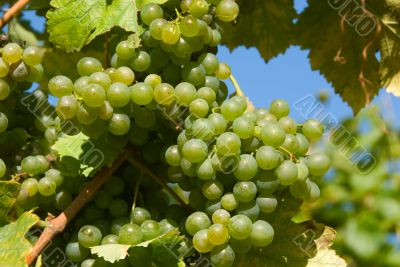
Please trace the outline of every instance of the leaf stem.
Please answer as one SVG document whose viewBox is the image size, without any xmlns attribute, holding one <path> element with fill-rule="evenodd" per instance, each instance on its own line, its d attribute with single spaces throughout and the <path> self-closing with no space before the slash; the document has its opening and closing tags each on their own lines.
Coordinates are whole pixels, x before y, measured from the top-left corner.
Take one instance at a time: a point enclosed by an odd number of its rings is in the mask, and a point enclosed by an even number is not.
<svg viewBox="0 0 400 267">
<path fill-rule="evenodd" d="M 145 166 L 137 159 L 133 157 L 129 157 L 127 160 L 133 165 L 142 171 L 143 173 L 147 175 L 158 183 L 173 197 L 174 197 L 177 202 L 187 211 L 191 213 L 193 210 L 177 195 L 175 191 L 174 191 L 166 184 L 164 180 L 163 180 L 155 174 L 149 169 Z"/>
<path fill-rule="evenodd" d="M 236 91 L 236 95 L 241 96 L 245 96 L 245 95 L 239 84 L 233 74 L 231 74 L 230 77 L 230 79 Z"/>
<path fill-rule="evenodd" d="M 142 173 L 139 178 L 137 182 L 136 183 L 135 188 L 133 201 L 132 205 L 131 214 L 133 214 L 134 210 L 135 210 L 137 198 L 139 191 L 141 181 L 143 177 L 143 173 Z M 131 215 L 131 223 L 133 223 L 132 219 L 134 218 Z"/>
<path fill-rule="evenodd" d="M 29 0 L 19 0 L 10 8 L 8 9 L 0 20 L 0 28 L 1 28 L 5 25 L 14 17 L 19 14 L 22 9 L 31 1 Z"/>
<path fill-rule="evenodd" d="M 26 264 L 29 266 L 34 262 L 41 252 L 50 242 L 56 235 L 64 230 L 66 226 L 76 215 L 81 209 L 93 196 L 98 190 L 107 180 L 123 163 L 127 158 L 130 152 L 125 151 L 114 161 L 111 167 L 105 167 L 99 172 L 95 176 L 91 182 L 87 185 L 67 208 L 60 214 L 55 218 L 47 221 L 47 225 L 37 241 L 29 253 L 25 257 Z"/>
</svg>

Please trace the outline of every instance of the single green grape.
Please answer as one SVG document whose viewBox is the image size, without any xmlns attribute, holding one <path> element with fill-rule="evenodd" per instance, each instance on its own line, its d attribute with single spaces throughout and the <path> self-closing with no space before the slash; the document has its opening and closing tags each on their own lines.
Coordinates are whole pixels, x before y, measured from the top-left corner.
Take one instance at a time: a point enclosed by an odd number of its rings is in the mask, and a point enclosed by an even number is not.
<svg viewBox="0 0 400 267">
<path fill-rule="evenodd" d="M 77 70 L 80 76 L 90 76 L 92 73 L 99 72 L 102 70 L 102 66 L 101 62 L 97 59 L 92 57 L 85 57 L 81 59 L 80 59 L 77 64 Z"/>
<path fill-rule="evenodd" d="M 188 141 L 187 141 L 183 147 L 182 149 L 182 153 L 183 157 L 193 163 L 198 163 L 204 161 L 207 155 L 208 151 L 207 144 L 203 141 L 199 139 L 192 139 Z"/>
<path fill-rule="evenodd" d="M 307 159 L 306 163 L 308 167 L 309 171 L 310 174 L 316 176 L 321 176 L 325 174 L 329 169 L 331 164 L 331 162 L 329 158 L 326 154 L 322 153 L 316 153 L 318 154 L 313 154 L 307 157 Z"/>
<path fill-rule="evenodd" d="M 194 235 L 192 240 L 194 248 L 199 252 L 202 253 L 207 253 L 211 251 L 214 247 L 214 245 L 213 244 L 209 242 L 208 235 L 208 231 L 207 229 L 203 229 L 199 231 Z"/>
<path fill-rule="evenodd" d="M 288 103 L 284 100 L 280 99 L 277 99 L 273 101 L 270 106 L 270 113 L 271 113 L 278 119 L 288 116 L 290 112 L 290 107 Z"/>
<path fill-rule="evenodd" d="M 121 113 L 113 113 L 113 114 L 108 124 L 108 126 L 107 128 L 112 134 L 117 135 L 124 135 L 128 133 L 130 128 L 130 121 L 129 117 L 125 114 Z"/>
<path fill-rule="evenodd" d="M 304 123 L 302 127 L 302 132 L 309 140 L 314 141 L 320 139 L 322 135 L 324 132 L 324 128 L 323 124 L 319 121 L 315 119 L 310 119 L 305 122 Z"/>
<path fill-rule="evenodd" d="M 236 199 L 240 202 L 249 202 L 253 200 L 256 196 L 257 192 L 257 188 L 254 182 L 248 181 L 242 181 L 236 183 L 233 188 L 233 193 Z"/>
<path fill-rule="evenodd" d="M 218 223 L 210 226 L 207 231 L 208 231 L 208 240 L 211 244 L 216 245 L 221 245 L 227 242 L 227 241 L 229 237 L 229 232 L 226 226 L 222 224 L 218 224 Z"/>
<path fill-rule="evenodd" d="M 279 180 L 280 184 L 285 185 L 289 185 L 296 181 L 298 177 L 298 172 L 297 165 L 290 160 L 286 160 L 280 164 L 276 169 L 275 172 L 276 176 Z"/>
<path fill-rule="evenodd" d="M 213 200 L 220 199 L 224 191 L 224 187 L 222 183 L 217 180 L 208 180 L 210 181 L 206 181 L 202 186 L 202 192 L 205 197 L 210 200 Z"/>
<path fill-rule="evenodd" d="M 22 58 L 23 50 L 18 44 L 14 43 L 7 43 L 2 49 L 2 57 L 4 61 L 10 64 L 18 62 L 18 61 Z"/>
<path fill-rule="evenodd" d="M 79 243 L 82 247 L 89 248 L 94 246 L 101 245 L 100 244 L 102 240 L 102 234 L 100 230 L 96 227 L 92 225 L 86 225 L 81 228 L 78 233 L 78 237 Z"/>
<path fill-rule="evenodd" d="M 129 59 L 130 58 L 135 54 L 135 50 L 134 46 L 127 41 L 120 41 L 116 47 L 116 52 L 119 58 L 125 59 Z"/>
<path fill-rule="evenodd" d="M 274 230 L 271 225 L 267 222 L 263 220 L 258 220 L 253 224 L 251 233 L 249 238 L 252 245 L 258 247 L 265 247 L 269 245 L 273 241 L 274 235 Z"/>
<path fill-rule="evenodd" d="M 101 86 L 97 84 L 90 84 L 84 88 L 81 93 L 81 95 L 85 104 L 90 107 L 95 108 L 99 107 L 103 105 L 105 100 L 106 100 L 106 93 L 102 86 Z"/>
<path fill-rule="evenodd" d="M 129 223 L 122 226 L 119 231 L 119 238 L 118 243 L 127 245 L 131 245 L 133 246 L 138 244 L 143 241 L 143 235 L 139 226 L 135 224 L 131 223 Z"/>
<path fill-rule="evenodd" d="M 193 236 L 198 232 L 203 229 L 207 229 L 211 226 L 211 222 L 207 214 L 203 212 L 194 212 L 187 218 L 185 224 L 185 228 L 188 233 Z"/>
<path fill-rule="evenodd" d="M 149 85 L 145 83 L 139 82 L 141 83 L 137 83 L 131 87 L 131 100 L 135 103 L 139 105 L 146 105 L 150 103 L 153 99 L 153 88 Z"/>
<path fill-rule="evenodd" d="M 108 89 L 106 93 L 106 97 L 109 104 L 113 107 L 122 107 L 128 104 L 131 98 L 131 90 L 126 84 L 119 82 L 114 82 Z"/>
<path fill-rule="evenodd" d="M 68 77 L 60 75 L 54 77 L 49 81 L 48 86 L 49 90 L 51 94 L 57 97 L 60 97 L 71 94 L 73 92 L 74 88 L 72 81 L 68 78 Z"/>
<path fill-rule="evenodd" d="M 56 183 L 52 180 L 46 177 L 39 179 L 38 188 L 38 190 L 40 194 L 44 196 L 48 196 L 53 195 L 56 191 L 56 187 L 57 187 Z"/>
<path fill-rule="evenodd" d="M 238 4 L 235 1 L 231 0 L 223 0 L 218 3 L 218 4 L 215 12 L 218 19 L 225 22 L 229 22 L 234 21 L 239 14 L 239 8 Z"/>
<path fill-rule="evenodd" d="M 79 108 L 79 104 L 75 97 L 72 95 L 65 95 L 60 98 L 57 103 L 56 107 L 56 111 L 59 117 L 63 119 L 70 119 L 76 116 L 78 112 Z"/>
<path fill-rule="evenodd" d="M 226 193 L 226 194 L 222 196 L 221 200 L 221 204 L 222 208 L 228 211 L 232 211 L 236 209 L 238 207 L 239 203 L 239 202 L 236 198 L 233 193 Z"/>
<path fill-rule="evenodd" d="M 243 240 L 249 237 L 252 232 L 253 225 L 250 219 L 247 217 L 243 215 L 236 215 L 231 218 L 229 223 L 228 225 L 229 235 L 238 240 Z"/>
</svg>

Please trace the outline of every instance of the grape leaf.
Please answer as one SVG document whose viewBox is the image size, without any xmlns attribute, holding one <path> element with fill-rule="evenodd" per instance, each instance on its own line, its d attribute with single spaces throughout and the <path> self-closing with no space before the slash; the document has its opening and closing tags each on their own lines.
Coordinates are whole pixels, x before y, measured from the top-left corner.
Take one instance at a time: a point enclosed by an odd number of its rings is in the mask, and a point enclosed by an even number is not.
<svg viewBox="0 0 400 267">
<path fill-rule="evenodd" d="M 223 34 L 224 42 L 231 51 L 239 46 L 243 45 L 247 47 L 256 47 L 266 62 L 278 55 L 285 52 L 290 45 L 292 40 L 294 27 L 293 21 L 297 16 L 294 6 L 293 0 L 272 1 L 258 0 L 251 1 L 239 0 L 240 10 L 240 14 L 238 18 L 237 24 L 228 23 L 223 25 L 224 32 Z"/>
<path fill-rule="evenodd" d="M 297 24 L 298 28 L 298 44 L 304 49 L 310 49 L 309 56 L 312 69 L 317 70 L 332 84 L 335 90 L 352 108 L 355 113 L 359 112 L 361 108 L 370 103 L 374 96 L 376 96 L 380 88 L 379 75 L 379 63 L 375 55 L 379 44 L 379 38 L 375 38 L 377 33 L 376 27 L 366 36 L 361 36 L 355 27 L 352 27 L 343 20 L 344 30 L 341 29 L 342 18 L 338 11 L 331 7 L 327 1 L 309 0 L 309 5 L 300 16 Z M 365 58 L 363 56 L 363 49 L 367 49 Z M 350 12 L 348 9 L 342 12 Z"/>
<path fill-rule="evenodd" d="M 131 245 L 113 244 L 109 244 L 97 246 L 91 248 L 91 253 L 99 256 L 112 263 L 124 259 L 128 256 L 128 250 L 133 247 L 147 247 L 151 244 L 155 244 L 158 246 L 164 246 L 172 241 L 176 242 L 177 236 L 178 238 L 180 234 L 177 228 L 172 230 L 155 238 L 138 244 L 133 246 Z"/>
<path fill-rule="evenodd" d="M 381 40 L 380 41 L 380 50 L 381 54 L 380 69 L 380 77 L 382 84 L 390 94 L 391 93 L 396 96 L 400 96 L 400 67 L 398 63 L 400 60 L 400 34 L 399 15 L 393 12 L 389 12 L 383 16 L 382 21 L 384 26 Z M 399 6 L 400 9 L 400 4 L 397 3 Z"/>
<path fill-rule="evenodd" d="M 48 22 L 47 23 L 50 41 L 54 43 L 56 47 L 66 50 L 67 52 L 78 51 L 86 44 L 90 42 L 97 36 L 109 31 L 115 26 L 120 27 L 129 32 L 137 32 L 139 28 L 137 21 L 137 13 L 135 1 L 125 0 L 114 0 L 108 5 L 106 0 L 87 0 L 83 1 L 75 0 L 53 0 L 49 3 L 55 8 L 47 13 Z"/>
<path fill-rule="evenodd" d="M 8 221 L 7 218 L 8 213 L 10 212 L 16 202 L 16 199 L 20 189 L 20 184 L 16 182 L 12 181 L 0 181 L 0 225 L 4 225 Z"/>
<path fill-rule="evenodd" d="M 161 5 L 169 1 L 167 0 L 135 0 L 136 4 L 136 5 L 139 11 L 143 6 L 145 6 L 146 4 L 153 3 Z"/>
<path fill-rule="evenodd" d="M 18 22 L 13 20 L 14 21 L 10 24 L 9 37 L 13 42 L 15 42 L 28 45 L 37 45 L 38 41 L 34 33 L 31 31 L 27 29 Z"/>
<path fill-rule="evenodd" d="M 84 151 L 82 147 L 89 139 L 90 138 L 81 132 L 80 132 L 76 135 L 67 135 L 65 134 L 56 141 L 52 148 L 53 149 L 58 152 L 59 157 L 69 156 L 73 158 L 79 159 L 82 154 Z"/>
<path fill-rule="evenodd" d="M 25 212 L 19 217 L 17 221 L 4 226 L 0 228 L 0 241 L 1 245 L 0 252 L 0 262 L 2 267 L 6 267 L 27 266 L 25 262 L 25 258 L 26 253 L 30 250 L 32 246 L 29 242 L 25 237 L 25 236 L 29 229 L 39 221 L 39 217 L 34 214 L 30 212 Z"/>
</svg>

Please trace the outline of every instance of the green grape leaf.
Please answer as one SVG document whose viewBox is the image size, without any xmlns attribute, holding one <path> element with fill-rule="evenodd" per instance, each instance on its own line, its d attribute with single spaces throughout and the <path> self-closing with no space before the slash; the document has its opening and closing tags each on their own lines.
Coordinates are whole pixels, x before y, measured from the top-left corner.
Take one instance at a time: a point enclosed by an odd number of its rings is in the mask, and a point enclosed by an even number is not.
<svg viewBox="0 0 400 267">
<path fill-rule="evenodd" d="M 27 29 L 14 19 L 11 24 L 10 22 L 9 28 L 10 26 L 9 33 L 9 38 L 14 42 L 27 45 L 30 46 L 30 45 L 35 46 L 38 44 L 38 40 L 33 32 Z"/>
<path fill-rule="evenodd" d="M 276 211 L 269 215 L 264 215 L 260 218 L 270 223 L 274 229 L 274 240 L 269 246 L 262 248 L 254 249 L 244 255 L 238 255 L 235 265 L 236 267 L 253 266 L 261 267 L 290 266 L 306 266 L 309 259 L 313 258 L 317 253 L 317 246 L 315 241 L 322 235 L 325 227 L 312 221 L 301 223 L 294 223 L 292 219 L 301 206 L 301 201 L 294 199 L 286 189 L 275 196 L 278 200 L 278 205 Z"/>
<path fill-rule="evenodd" d="M 107 0 L 89 0 L 85 1 L 73 0 L 53 0 L 49 3 L 55 8 L 47 13 L 48 22 L 47 23 L 50 41 L 54 43 L 56 47 L 66 50 L 67 52 L 78 51 L 84 46 L 100 35 L 111 30 L 113 27 L 117 26 L 129 32 L 137 32 L 139 29 L 137 19 L 137 13 L 135 1 L 119 0 L 114 0 L 109 5 Z"/>
<path fill-rule="evenodd" d="M 285 52 L 290 45 L 294 34 L 293 20 L 298 16 L 294 8 L 294 4 L 293 0 L 272 1 L 258 0 L 251 1 L 243 0 L 239 0 L 240 10 L 240 14 L 236 24 L 228 23 L 223 25 L 224 33 L 223 32 L 224 43 L 231 50 L 243 45 L 247 47 L 256 47 L 266 62 L 278 55 Z"/>
<path fill-rule="evenodd" d="M 91 248 L 91 253 L 103 258 L 107 261 L 113 263 L 120 260 L 125 259 L 128 255 L 128 250 L 133 247 L 147 247 L 151 244 L 157 246 L 163 247 L 167 245 L 172 242 L 176 242 L 176 240 L 180 238 L 180 233 L 177 228 L 150 240 L 146 241 L 133 246 L 131 245 L 113 244 L 109 244 L 97 246 Z"/>
<path fill-rule="evenodd" d="M 371 29 L 371 32 L 362 37 L 358 28 L 350 26 L 346 21 L 342 21 L 342 18 L 338 11 L 331 7 L 327 1 L 309 0 L 309 5 L 300 16 L 297 24 L 298 30 L 298 44 L 304 49 L 310 49 L 309 56 L 312 69 L 317 70 L 333 85 L 335 92 L 341 96 L 343 100 L 349 104 L 355 113 L 359 112 L 363 107 L 370 103 L 377 94 L 380 87 L 379 74 L 379 63 L 375 55 L 379 45 L 379 38 L 375 38 L 377 34 L 377 27 Z M 350 12 L 346 10 L 342 12 Z"/>
<path fill-rule="evenodd" d="M 65 134 L 58 139 L 52 147 L 57 152 L 60 157 L 68 156 L 74 158 L 79 159 L 81 155 L 82 155 L 84 151 L 83 148 L 83 144 L 85 144 L 89 139 L 90 138 L 81 132 L 80 132 L 76 135 L 67 135 Z"/>
<path fill-rule="evenodd" d="M 153 3 L 161 5 L 169 1 L 167 0 L 134 0 L 136 1 L 136 5 L 139 11 L 143 6 L 145 6 L 146 4 Z"/>
<path fill-rule="evenodd" d="M 16 182 L 12 181 L 0 181 L 0 226 L 5 224 L 8 220 L 7 221 L 7 216 L 14 206 L 15 202 L 16 204 L 16 199 L 20 190 L 20 184 Z"/>
<path fill-rule="evenodd" d="M 398 63 L 400 60 L 400 26 L 398 22 L 398 14 L 391 12 L 384 15 L 382 19 L 383 25 L 382 36 L 380 42 L 380 52 L 381 56 L 380 67 L 380 77 L 382 84 L 390 94 L 391 93 L 396 96 L 400 96 L 400 67 Z M 397 11 L 400 7 L 399 2 L 398 5 Z"/>
<path fill-rule="evenodd" d="M 2 267 L 6 267 L 27 266 L 25 262 L 25 256 L 28 251 L 33 247 L 29 242 L 25 237 L 25 236 L 29 229 L 33 226 L 39 221 L 39 217 L 34 214 L 30 212 L 25 212 L 15 221 L 0 228 L 0 241 L 1 245 L 0 254 L 0 262 Z"/>
</svg>

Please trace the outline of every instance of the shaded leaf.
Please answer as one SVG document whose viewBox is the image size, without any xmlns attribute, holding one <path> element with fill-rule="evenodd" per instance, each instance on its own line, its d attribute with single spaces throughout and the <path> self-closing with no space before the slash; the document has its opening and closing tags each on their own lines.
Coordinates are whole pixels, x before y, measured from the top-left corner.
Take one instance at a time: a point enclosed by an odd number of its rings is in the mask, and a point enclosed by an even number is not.
<svg viewBox="0 0 400 267">
<path fill-rule="evenodd" d="M 344 29 L 341 29 L 342 18 L 338 11 L 331 7 L 327 1 L 309 0 L 309 5 L 301 15 L 297 24 L 299 33 L 298 42 L 303 49 L 310 49 L 309 56 L 312 69 L 317 70 L 332 84 L 335 90 L 352 108 L 355 113 L 368 104 L 377 94 L 380 87 L 379 76 L 379 63 L 375 55 L 379 44 L 376 27 L 371 29 L 369 33 L 364 36 L 353 26 L 343 21 Z M 366 58 L 363 57 L 363 49 L 367 48 Z M 356 1 L 349 1 L 350 5 L 357 4 Z M 350 10 L 344 9 L 344 15 Z"/>
<path fill-rule="evenodd" d="M 0 181 L 0 225 L 3 225 L 8 222 L 7 217 L 8 213 L 11 211 L 16 201 L 20 188 L 20 184 L 16 182 L 12 181 Z"/>
<path fill-rule="evenodd" d="M 223 25 L 224 33 L 223 32 L 224 43 L 232 50 L 239 46 L 243 45 L 247 47 L 256 47 L 259 51 L 262 57 L 267 61 L 276 56 L 285 52 L 290 45 L 292 40 L 294 27 L 293 21 L 297 16 L 294 6 L 293 0 L 272 1 L 258 0 L 251 1 L 239 0 L 240 8 L 240 14 L 236 25 L 231 23 Z"/>
<path fill-rule="evenodd" d="M 31 45 L 37 45 L 38 41 L 34 33 L 31 31 L 27 29 L 18 22 L 16 20 L 12 20 L 14 21 L 10 24 L 9 36 L 10 40 L 14 42 L 30 46 Z"/>
<path fill-rule="evenodd" d="M 29 242 L 25 237 L 25 236 L 29 229 L 39 221 L 39 217 L 34 214 L 30 212 L 25 212 L 14 222 L 0 228 L 0 241 L 1 245 L 0 250 L 0 262 L 2 267 L 17 267 L 27 266 L 25 262 L 25 256 L 28 251 L 33 247 Z"/>
</svg>

